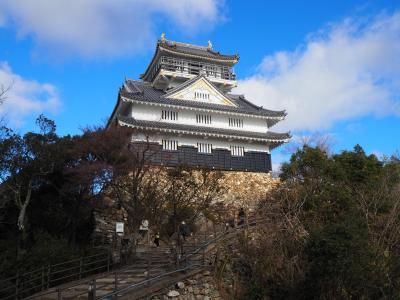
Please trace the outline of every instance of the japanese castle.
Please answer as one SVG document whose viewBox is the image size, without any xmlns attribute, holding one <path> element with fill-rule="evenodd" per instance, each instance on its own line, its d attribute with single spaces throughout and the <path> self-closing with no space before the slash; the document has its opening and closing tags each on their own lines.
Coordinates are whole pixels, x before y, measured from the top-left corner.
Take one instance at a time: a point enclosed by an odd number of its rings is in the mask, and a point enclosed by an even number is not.
<svg viewBox="0 0 400 300">
<path fill-rule="evenodd" d="M 163 33 L 157 43 L 155 53 L 148 67 L 138 80 L 127 79 L 119 91 L 117 103 L 109 120 L 108 126 L 116 125 L 132 127 L 136 130 L 131 143 L 142 150 L 145 144 L 152 154 L 148 156 L 153 164 L 168 166 L 186 164 L 197 167 L 205 167 L 213 169 L 258 172 L 271 172 L 271 150 L 288 141 L 290 137 L 289 133 L 275 133 L 268 129 L 286 117 L 285 111 L 272 111 L 253 104 L 242 95 L 231 93 L 232 88 L 237 86 L 236 77 L 232 67 L 239 61 L 239 55 L 226 55 L 214 50 L 210 41 L 207 46 L 200 46 L 167 40 Z"/>
</svg>

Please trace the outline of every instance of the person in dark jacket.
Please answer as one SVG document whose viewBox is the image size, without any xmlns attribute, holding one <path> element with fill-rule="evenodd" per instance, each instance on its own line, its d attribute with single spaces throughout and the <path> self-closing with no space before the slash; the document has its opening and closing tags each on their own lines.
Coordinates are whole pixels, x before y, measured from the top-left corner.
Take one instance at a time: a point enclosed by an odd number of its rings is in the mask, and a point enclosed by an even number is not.
<svg viewBox="0 0 400 300">
<path fill-rule="evenodd" d="M 154 239 L 154 244 L 157 246 L 155 247 L 159 247 L 160 237 L 160 236 L 159 232 L 157 232 Z"/>
<path fill-rule="evenodd" d="M 239 219 L 238 225 L 240 225 L 238 226 L 244 225 L 245 219 L 245 212 L 243 208 L 244 207 L 240 208 L 238 215 Z"/>
<path fill-rule="evenodd" d="M 186 223 L 184 222 L 186 221 L 182 221 L 181 225 L 180 226 L 180 233 L 183 239 L 183 241 L 186 241 L 186 238 L 189 234 L 189 229 Z"/>
</svg>

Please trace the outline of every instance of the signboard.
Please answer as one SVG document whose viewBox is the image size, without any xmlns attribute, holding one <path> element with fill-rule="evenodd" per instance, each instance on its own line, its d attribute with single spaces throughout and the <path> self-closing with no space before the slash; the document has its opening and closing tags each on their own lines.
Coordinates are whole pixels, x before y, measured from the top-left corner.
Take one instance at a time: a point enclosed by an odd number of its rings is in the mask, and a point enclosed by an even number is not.
<svg viewBox="0 0 400 300">
<path fill-rule="evenodd" d="M 139 230 L 144 231 L 148 231 L 149 229 L 149 224 L 148 220 L 142 220 Z"/>
<path fill-rule="evenodd" d="M 124 233 L 124 223 L 122 222 L 116 222 L 116 233 L 120 235 L 123 235 Z"/>
</svg>

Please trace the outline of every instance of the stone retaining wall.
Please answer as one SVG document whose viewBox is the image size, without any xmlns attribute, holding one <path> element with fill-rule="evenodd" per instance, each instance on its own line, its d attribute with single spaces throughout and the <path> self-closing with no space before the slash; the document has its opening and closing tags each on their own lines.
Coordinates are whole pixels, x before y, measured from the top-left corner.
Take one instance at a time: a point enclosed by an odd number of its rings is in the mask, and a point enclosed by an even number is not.
<svg viewBox="0 0 400 300">
<path fill-rule="evenodd" d="M 171 286 L 160 291 L 156 294 L 149 298 L 152 300 L 215 300 L 222 300 L 222 298 L 215 283 L 213 277 L 209 271 L 204 271 L 203 273 L 197 274 L 192 277 L 182 281 L 180 281 Z"/>
<path fill-rule="evenodd" d="M 273 188 L 279 184 L 279 180 L 272 178 L 269 173 L 257 173 L 245 172 L 228 171 L 223 172 L 224 176 L 221 183 L 225 190 L 221 198 L 215 200 L 222 203 L 227 208 L 232 210 L 232 216 L 236 215 L 240 207 L 251 209 L 259 200 L 263 199 L 271 188 Z M 94 214 L 96 223 L 94 236 L 97 240 L 110 243 L 113 239 L 115 235 L 115 222 L 123 222 L 127 223 L 127 213 L 122 209 L 117 207 L 117 204 L 111 198 L 104 198 L 101 207 L 97 208 Z M 159 176 L 163 176 L 161 171 Z"/>
</svg>

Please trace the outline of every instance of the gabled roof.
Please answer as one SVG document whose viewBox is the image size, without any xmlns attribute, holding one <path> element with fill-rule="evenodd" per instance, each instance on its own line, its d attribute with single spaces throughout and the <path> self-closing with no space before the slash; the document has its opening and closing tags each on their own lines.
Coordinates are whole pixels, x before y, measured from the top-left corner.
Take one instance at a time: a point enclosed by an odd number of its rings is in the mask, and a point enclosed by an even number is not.
<svg viewBox="0 0 400 300">
<path fill-rule="evenodd" d="M 164 91 L 153 88 L 149 82 L 143 81 L 127 80 L 124 84 L 119 93 L 119 95 L 122 99 L 122 101 L 127 101 L 151 104 L 154 104 L 186 108 L 191 108 L 208 110 L 225 113 L 241 114 L 245 115 L 262 117 L 268 120 L 270 126 L 283 119 L 286 115 L 286 111 L 278 111 L 268 110 L 258 106 L 245 99 L 243 95 L 228 94 L 224 94 L 235 106 L 226 105 L 222 105 L 210 103 L 175 99 L 169 99 Z"/>
<path fill-rule="evenodd" d="M 222 92 L 211 82 L 203 75 L 199 75 L 186 81 L 178 86 L 167 91 L 164 97 L 172 99 L 177 99 L 179 100 L 183 93 L 187 92 L 191 92 L 196 85 L 196 84 L 202 86 L 202 88 L 207 90 L 210 93 L 214 95 L 215 100 L 220 103 L 217 104 L 234 106 L 236 105 Z M 208 101 L 202 101 L 206 103 L 211 104 L 214 102 Z M 195 101 L 193 100 L 187 100 L 190 101 Z"/>
<path fill-rule="evenodd" d="M 246 140 L 251 139 L 262 142 L 274 143 L 276 146 L 288 141 L 291 138 L 290 133 L 277 133 L 269 131 L 265 133 L 261 132 L 255 132 L 239 130 L 215 128 L 211 127 L 190 125 L 165 122 L 138 120 L 131 117 L 127 117 L 118 115 L 117 118 L 120 125 L 133 127 L 138 129 L 162 131 L 173 132 L 182 134 L 199 135 L 203 135 L 236 139 L 242 139 Z"/>
</svg>

